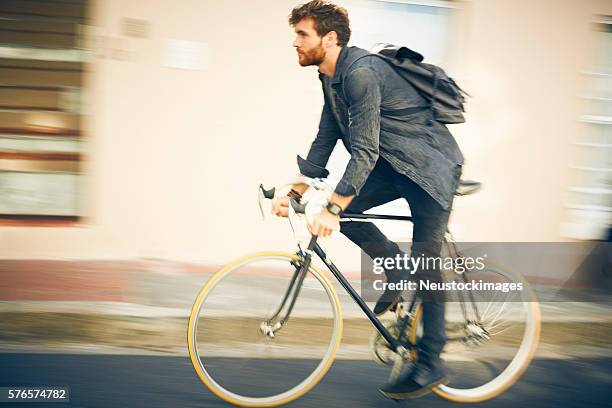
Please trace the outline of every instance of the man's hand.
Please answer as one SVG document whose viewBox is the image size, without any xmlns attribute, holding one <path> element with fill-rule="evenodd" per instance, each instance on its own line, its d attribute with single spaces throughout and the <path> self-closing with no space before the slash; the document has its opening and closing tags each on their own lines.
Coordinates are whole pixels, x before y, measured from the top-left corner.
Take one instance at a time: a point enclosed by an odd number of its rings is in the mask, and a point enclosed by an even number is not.
<svg viewBox="0 0 612 408">
<path fill-rule="evenodd" d="M 340 230 L 339 217 L 331 213 L 327 209 L 323 209 L 320 213 L 315 215 L 313 221 L 308 226 L 309 231 L 314 235 L 318 236 L 323 237 L 329 236 L 334 230 L 338 231 Z"/>
<path fill-rule="evenodd" d="M 272 200 L 272 208 L 271 213 L 276 216 L 284 217 L 288 217 L 288 208 L 290 204 L 290 196 L 284 196 L 282 197 L 277 197 Z M 308 185 L 303 183 L 300 183 L 293 185 L 292 190 L 296 192 L 301 195 L 308 189 Z"/>
<path fill-rule="evenodd" d="M 281 197 L 277 197 L 272 200 L 272 208 L 271 213 L 276 216 L 284 217 L 288 217 L 288 207 L 290 204 L 290 197 L 286 196 Z"/>
<path fill-rule="evenodd" d="M 340 229 L 339 216 L 334 215 L 325 208 L 320 213 L 316 215 L 308 227 L 309 231 L 314 235 L 323 237 L 331 235 L 334 230 L 339 231 Z M 354 197 L 355 196 L 341 196 L 334 192 L 328 202 L 338 204 L 342 209 L 346 209 Z"/>
</svg>

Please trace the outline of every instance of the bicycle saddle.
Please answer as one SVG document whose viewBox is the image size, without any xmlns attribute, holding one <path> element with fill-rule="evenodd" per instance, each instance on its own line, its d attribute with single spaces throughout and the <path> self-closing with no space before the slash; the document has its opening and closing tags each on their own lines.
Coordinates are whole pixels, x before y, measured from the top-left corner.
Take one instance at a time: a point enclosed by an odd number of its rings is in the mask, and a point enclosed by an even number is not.
<svg viewBox="0 0 612 408">
<path fill-rule="evenodd" d="M 472 194 L 476 192 L 481 188 L 482 184 L 479 182 L 471 180 L 460 180 L 459 185 L 455 193 L 455 195 L 460 196 L 464 196 Z"/>
</svg>

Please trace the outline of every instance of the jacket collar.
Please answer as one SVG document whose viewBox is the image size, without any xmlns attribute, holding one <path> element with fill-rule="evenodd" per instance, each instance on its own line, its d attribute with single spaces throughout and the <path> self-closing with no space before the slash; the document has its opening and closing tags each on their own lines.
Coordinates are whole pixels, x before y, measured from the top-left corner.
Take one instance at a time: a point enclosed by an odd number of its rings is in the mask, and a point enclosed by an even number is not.
<svg viewBox="0 0 612 408">
<path fill-rule="evenodd" d="M 344 46 L 340 53 L 337 61 L 335 70 L 334 75 L 331 80 L 332 85 L 337 84 L 341 82 L 342 75 L 347 68 L 346 63 L 349 51 L 349 47 Z"/>
<path fill-rule="evenodd" d="M 341 83 L 346 72 L 355 60 L 365 55 L 369 54 L 369 52 L 363 49 L 356 47 L 352 46 L 350 47 L 346 46 L 342 48 L 338 58 L 334 75 L 331 79 L 331 84 L 333 85 Z M 319 71 L 319 75 L 321 79 L 326 76 Z"/>
</svg>

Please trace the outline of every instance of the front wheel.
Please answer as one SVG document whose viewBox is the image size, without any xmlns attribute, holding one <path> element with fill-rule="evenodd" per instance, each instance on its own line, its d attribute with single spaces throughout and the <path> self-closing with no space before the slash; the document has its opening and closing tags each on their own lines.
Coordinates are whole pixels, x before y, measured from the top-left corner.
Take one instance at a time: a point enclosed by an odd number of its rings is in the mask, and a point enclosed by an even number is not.
<svg viewBox="0 0 612 408">
<path fill-rule="evenodd" d="M 298 272 L 303 261 L 299 256 L 280 252 L 261 252 L 235 260 L 214 274 L 197 295 L 190 315 L 188 329 L 188 349 L 192 364 L 201 381 L 218 397 L 235 405 L 249 407 L 269 407 L 281 405 L 299 398 L 315 386 L 330 368 L 340 344 L 342 332 L 342 317 L 339 299 L 329 279 L 311 264 L 301 284 Z M 299 292 L 288 319 L 285 318 L 295 291 L 299 285 Z"/>
</svg>

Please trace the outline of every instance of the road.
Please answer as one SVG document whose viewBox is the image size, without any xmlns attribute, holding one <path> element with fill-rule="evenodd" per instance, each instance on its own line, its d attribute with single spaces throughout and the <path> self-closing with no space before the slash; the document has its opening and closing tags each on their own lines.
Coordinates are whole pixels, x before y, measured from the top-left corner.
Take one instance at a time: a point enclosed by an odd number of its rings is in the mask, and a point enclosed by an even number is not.
<svg viewBox="0 0 612 408">
<path fill-rule="evenodd" d="M 67 404 L 52 404 L 40 405 L 32 403 L 17 405 L 26 408 L 38 406 L 111 407 L 222 407 L 229 406 L 217 398 L 198 381 L 187 357 L 165 356 L 32 354 L 2 353 L 0 357 L 0 386 L 53 385 L 71 387 L 71 402 Z M 494 400 L 479 404 L 479 407 L 514 407 L 518 406 L 551 407 L 609 407 L 612 390 L 612 358 L 589 358 L 576 360 L 535 360 L 520 381 L 506 393 Z M 321 383 L 307 395 L 286 406 L 293 407 L 398 407 L 396 403 L 378 395 L 377 387 L 388 375 L 388 370 L 370 361 L 350 360 L 338 360 Z M 446 407 L 457 406 L 432 395 L 416 400 L 411 400 L 403 405 L 414 407 Z M 235 380 L 249 383 L 254 387 L 265 384 L 268 376 L 250 377 L 244 372 L 243 377 Z M 299 369 L 301 361 L 291 361 L 294 368 Z M 470 363 L 466 363 L 466 376 L 471 371 Z M 0 404 L 1 408 L 10 404 Z"/>
</svg>

